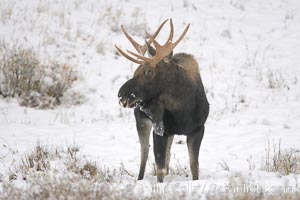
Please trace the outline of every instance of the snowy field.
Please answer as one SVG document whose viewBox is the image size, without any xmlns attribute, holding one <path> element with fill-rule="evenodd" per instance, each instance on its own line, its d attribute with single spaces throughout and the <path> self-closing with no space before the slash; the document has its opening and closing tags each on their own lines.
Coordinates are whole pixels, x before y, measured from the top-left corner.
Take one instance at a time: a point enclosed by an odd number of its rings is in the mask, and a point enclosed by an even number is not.
<svg viewBox="0 0 300 200">
<path fill-rule="evenodd" d="M 101 168 L 116 172 L 114 180 L 110 182 L 94 182 L 128 193 L 128 198 L 134 198 L 134 194 L 150 196 L 157 192 L 157 198 L 168 198 L 177 193 L 187 198 L 195 197 L 194 192 L 203 199 L 214 199 L 225 193 L 230 200 L 234 188 L 229 186 L 251 187 L 258 186 L 262 192 L 262 198 L 268 198 L 268 195 L 292 195 L 291 199 L 299 199 L 300 181 L 300 160 L 299 156 L 300 140 L 300 0 L 216 0 L 212 1 L 184 0 L 149 1 L 131 0 L 114 1 L 88 0 L 60 1 L 56 0 L 0 0 L 0 40 L 10 44 L 17 43 L 36 52 L 41 60 L 45 62 L 50 59 L 73 66 L 78 72 L 78 78 L 63 98 L 62 104 L 52 109 L 38 109 L 20 106 L 17 98 L 5 98 L 0 96 L 0 199 L 14 198 L 7 193 L 7 185 L 25 190 L 39 191 L 39 182 L 32 187 L 33 183 L 23 179 L 17 169 L 25 155 L 34 149 L 38 142 L 50 149 L 56 147 L 66 148 L 71 146 L 79 149 L 78 154 L 83 160 L 93 161 Z M 171 167 L 174 171 L 165 178 L 165 183 L 157 185 L 153 170 L 154 157 L 151 149 L 144 180 L 137 182 L 140 148 L 132 110 L 119 107 L 117 95 L 118 89 L 132 76 L 137 65 L 116 54 L 114 43 L 125 49 L 133 49 L 120 30 L 121 23 L 141 43 L 145 35 L 144 30 L 154 31 L 162 21 L 169 18 L 173 19 L 176 39 L 189 22 L 190 28 L 185 38 L 175 49 L 174 53 L 184 52 L 193 54 L 198 61 L 202 79 L 210 105 L 210 113 L 206 126 L 206 130 L 200 151 L 200 180 L 192 182 L 185 137 L 175 136 L 171 152 Z M 273 153 L 280 144 L 280 149 L 293 151 L 298 158 L 298 167 L 295 173 L 284 174 L 278 171 L 266 170 L 265 162 L 268 152 Z M 63 176 L 67 173 L 57 160 L 51 162 L 52 169 L 43 173 L 52 176 Z M 167 38 L 170 28 L 166 25 L 157 39 L 162 42 Z M 171 190 L 154 192 L 156 186 L 160 189 L 170 186 Z M 70 104 L 75 98 L 79 98 L 80 105 Z M 26 198 L 20 197 L 13 196 L 17 199 Z M 74 97 L 74 93 L 81 95 Z"/>
</svg>

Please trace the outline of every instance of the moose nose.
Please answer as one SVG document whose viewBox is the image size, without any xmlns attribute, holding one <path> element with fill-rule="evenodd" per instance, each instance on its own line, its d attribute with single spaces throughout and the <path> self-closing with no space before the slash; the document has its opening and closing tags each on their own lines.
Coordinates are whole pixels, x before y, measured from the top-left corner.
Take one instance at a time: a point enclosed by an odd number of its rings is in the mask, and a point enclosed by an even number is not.
<svg viewBox="0 0 300 200">
<path fill-rule="evenodd" d="M 132 93 L 128 96 L 117 95 L 119 96 L 119 104 L 124 107 L 133 107 L 131 106 L 139 102 L 138 99 L 134 93 Z"/>
<path fill-rule="evenodd" d="M 119 97 L 119 104 L 124 107 L 125 107 L 127 103 L 127 99 L 122 97 L 118 95 Z"/>
</svg>

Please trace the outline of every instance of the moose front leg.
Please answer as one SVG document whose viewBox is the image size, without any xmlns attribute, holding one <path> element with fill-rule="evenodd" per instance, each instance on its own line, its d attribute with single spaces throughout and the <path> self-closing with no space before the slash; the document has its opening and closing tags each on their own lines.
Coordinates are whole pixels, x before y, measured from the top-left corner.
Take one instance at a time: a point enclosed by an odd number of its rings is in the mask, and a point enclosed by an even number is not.
<svg viewBox="0 0 300 200">
<path fill-rule="evenodd" d="M 154 151 L 155 160 L 156 166 L 156 171 L 157 181 L 162 183 L 165 176 L 167 173 L 166 163 L 167 159 L 166 160 L 168 138 L 170 138 L 166 135 L 160 136 L 153 132 L 153 141 L 154 147 L 153 145 Z"/>
<path fill-rule="evenodd" d="M 139 171 L 138 180 L 142 180 L 143 179 L 146 166 L 147 158 L 148 160 L 149 146 L 149 139 L 152 126 L 151 120 L 141 111 L 137 108 L 134 111 L 136 122 L 136 126 L 138 134 L 141 147 L 141 152 L 140 167 Z"/>
<path fill-rule="evenodd" d="M 154 100 L 140 109 L 152 120 L 153 128 L 154 131 L 157 135 L 162 136 L 163 136 L 164 132 L 164 126 L 163 122 L 164 108 L 158 100 Z"/>
<path fill-rule="evenodd" d="M 193 180 L 198 180 L 199 170 L 199 162 L 198 160 L 200 147 L 204 132 L 204 126 L 201 126 L 201 128 L 194 132 L 190 135 L 187 136 L 187 143 L 189 155 L 191 172 L 192 172 L 192 176 Z"/>
<path fill-rule="evenodd" d="M 166 152 L 166 164 L 167 176 L 169 173 L 169 166 L 171 154 L 170 149 L 171 151 L 171 146 L 173 141 L 174 135 L 172 135 L 168 137 Z"/>
</svg>

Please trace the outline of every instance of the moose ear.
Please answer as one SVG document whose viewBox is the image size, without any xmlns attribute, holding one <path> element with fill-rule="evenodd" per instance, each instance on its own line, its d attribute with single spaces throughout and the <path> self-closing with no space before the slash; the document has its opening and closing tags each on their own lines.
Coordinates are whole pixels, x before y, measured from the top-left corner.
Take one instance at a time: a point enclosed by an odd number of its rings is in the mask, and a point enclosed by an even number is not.
<svg viewBox="0 0 300 200">
<path fill-rule="evenodd" d="M 173 52 L 172 50 L 170 54 L 169 52 L 169 55 L 164 58 L 163 61 L 167 63 L 170 62 L 173 56 Z"/>
<path fill-rule="evenodd" d="M 145 40 L 147 48 L 148 56 L 151 57 L 155 56 L 156 52 L 156 50 Z"/>
</svg>

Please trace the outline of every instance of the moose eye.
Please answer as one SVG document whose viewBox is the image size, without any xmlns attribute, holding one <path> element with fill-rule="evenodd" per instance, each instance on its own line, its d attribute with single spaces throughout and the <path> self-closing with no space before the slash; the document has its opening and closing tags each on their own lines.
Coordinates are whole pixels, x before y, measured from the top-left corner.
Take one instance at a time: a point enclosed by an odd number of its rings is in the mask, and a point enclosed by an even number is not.
<svg viewBox="0 0 300 200">
<path fill-rule="evenodd" d="M 153 71 L 149 69 L 148 68 L 145 72 L 146 77 L 148 77 L 148 78 L 152 77 L 153 73 Z"/>
</svg>

